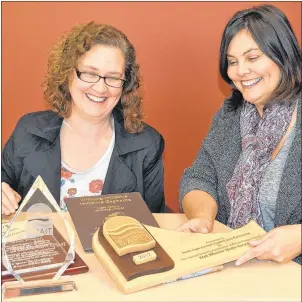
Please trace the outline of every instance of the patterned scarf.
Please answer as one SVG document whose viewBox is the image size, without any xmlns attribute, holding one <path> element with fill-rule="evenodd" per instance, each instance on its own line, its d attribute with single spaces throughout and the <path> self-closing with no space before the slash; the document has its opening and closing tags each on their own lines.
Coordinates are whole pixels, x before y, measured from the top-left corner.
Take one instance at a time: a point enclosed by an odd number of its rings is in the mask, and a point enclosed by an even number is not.
<svg viewBox="0 0 302 302">
<path fill-rule="evenodd" d="M 232 177 L 226 186 L 228 195 L 230 201 L 231 207 L 230 215 L 228 221 L 228 226 L 232 228 L 237 228 L 247 224 L 250 220 L 254 220 L 263 228 L 262 216 L 260 211 L 259 196 L 259 190 L 264 172 L 271 160 L 272 153 L 276 148 L 286 131 L 291 120 L 293 112 L 295 106 L 284 103 L 275 103 L 267 107 L 264 111 L 263 118 L 259 116 L 256 106 L 244 101 L 240 119 L 240 126 L 242 142 L 242 151 L 237 163 Z"/>
</svg>

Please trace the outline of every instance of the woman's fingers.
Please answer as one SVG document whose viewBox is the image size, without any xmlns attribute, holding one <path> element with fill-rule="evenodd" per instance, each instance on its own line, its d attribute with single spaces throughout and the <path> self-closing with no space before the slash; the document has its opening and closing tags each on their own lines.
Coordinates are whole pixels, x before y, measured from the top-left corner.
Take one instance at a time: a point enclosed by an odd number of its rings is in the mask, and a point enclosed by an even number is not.
<svg viewBox="0 0 302 302">
<path fill-rule="evenodd" d="M 5 204 L 3 204 L 3 197 L 2 200 L 2 215 L 7 215 L 7 216 L 11 214 L 12 213 L 10 209 L 7 208 Z"/>
<path fill-rule="evenodd" d="M 260 260 L 271 259 L 272 259 L 272 251 L 276 243 L 273 237 L 274 232 L 276 231 L 272 230 L 261 238 L 259 241 L 258 245 L 254 246 L 236 261 L 236 265 L 240 265 L 254 258 L 256 258 Z"/>
<path fill-rule="evenodd" d="M 13 203 L 11 203 L 7 196 L 3 191 L 2 194 L 2 213 L 6 215 L 10 215 L 10 214 L 15 212 L 15 207 Z"/>
<path fill-rule="evenodd" d="M 18 203 L 21 199 L 20 195 L 12 189 L 11 188 L 8 184 L 3 182 L 2 185 L 2 210 L 3 214 L 8 215 L 15 212 L 15 211 L 18 207 Z"/>
<path fill-rule="evenodd" d="M 185 232 L 191 232 L 190 230 L 189 223 L 187 222 L 179 226 L 176 230 L 176 231 Z"/>
<path fill-rule="evenodd" d="M 236 263 L 236 267 L 237 266 L 241 265 L 250 260 L 258 257 L 262 254 L 263 254 L 263 250 L 262 246 L 258 246 L 253 248 L 252 248 L 244 254 L 244 255 L 237 259 Z"/>
<path fill-rule="evenodd" d="M 14 194 L 17 201 L 17 203 L 19 203 L 21 199 L 21 197 L 17 192 L 13 191 Z M 18 207 L 18 204 L 17 205 Z"/>
<path fill-rule="evenodd" d="M 208 233 L 212 231 L 212 227 L 211 223 L 207 219 L 199 218 L 195 218 L 191 220 L 190 220 L 182 225 L 175 230 L 185 232 L 204 233 Z"/>
<path fill-rule="evenodd" d="M 17 201 L 15 193 L 19 195 L 19 194 L 14 191 L 8 184 L 3 182 L 2 185 L 2 193 L 4 193 L 9 201 L 15 206 L 18 206 L 18 201 Z"/>
<path fill-rule="evenodd" d="M 249 243 L 250 245 L 255 247 L 256 246 L 260 245 L 261 244 L 272 236 L 273 232 L 273 230 L 269 232 L 260 238 L 256 240 L 251 240 Z"/>
</svg>

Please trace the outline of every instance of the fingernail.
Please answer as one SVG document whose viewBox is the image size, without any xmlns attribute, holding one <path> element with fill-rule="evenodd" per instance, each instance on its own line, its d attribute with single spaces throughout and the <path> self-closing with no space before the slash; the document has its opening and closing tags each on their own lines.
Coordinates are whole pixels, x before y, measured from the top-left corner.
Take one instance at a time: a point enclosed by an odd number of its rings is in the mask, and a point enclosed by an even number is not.
<svg viewBox="0 0 302 302">
<path fill-rule="evenodd" d="M 18 209 L 18 205 L 15 205 L 15 209 Z"/>
<path fill-rule="evenodd" d="M 235 264 L 237 266 L 241 265 L 241 261 L 237 260 Z"/>
</svg>

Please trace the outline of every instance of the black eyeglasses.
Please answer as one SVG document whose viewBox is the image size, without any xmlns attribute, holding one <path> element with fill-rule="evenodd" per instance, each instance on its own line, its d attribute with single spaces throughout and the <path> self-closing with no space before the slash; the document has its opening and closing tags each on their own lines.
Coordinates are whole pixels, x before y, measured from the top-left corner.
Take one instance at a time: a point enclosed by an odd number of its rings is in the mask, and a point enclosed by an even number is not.
<svg viewBox="0 0 302 302">
<path fill-rule="evenodd" d="M 96 83 L 101 79 L 103 78 L 106 85 L 115 88 L 122 88 L 126 80 L 114 77 L 104 77 L 93 73 L 85 72 L 81 72 L 77 69 L 76 68 L 76 73 L 79 79 L 85 82 L 90 83 Z"/>
</svg>

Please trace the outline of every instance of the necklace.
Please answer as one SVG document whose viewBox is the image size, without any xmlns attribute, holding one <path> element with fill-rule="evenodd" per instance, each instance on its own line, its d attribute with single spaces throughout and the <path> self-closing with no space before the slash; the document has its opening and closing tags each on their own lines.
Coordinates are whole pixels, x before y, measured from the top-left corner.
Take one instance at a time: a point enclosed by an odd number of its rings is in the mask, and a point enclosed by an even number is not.
<svg viewBox="0 0 302 302">
<path fill-rule="evenodd" d="M 74 129 L 69 125 L 69 123 L 67 121 L 66 122 L 64 118 L 63 123 L 63 124 L 69 127 L 71 131 L 72 130 Z"/>
</svg>

